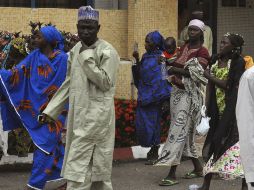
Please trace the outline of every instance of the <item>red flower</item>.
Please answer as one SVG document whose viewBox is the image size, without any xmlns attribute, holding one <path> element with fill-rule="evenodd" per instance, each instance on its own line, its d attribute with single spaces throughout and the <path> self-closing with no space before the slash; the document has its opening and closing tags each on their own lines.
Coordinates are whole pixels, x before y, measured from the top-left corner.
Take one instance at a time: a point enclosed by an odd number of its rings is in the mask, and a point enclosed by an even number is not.
<svg viewBox="0 0 254 190">
<path fill-rule="evenodd" d="M 125 119 L 126 121 L 130 121 L 130 117 L 128 113 L 125 114 Z"/>
<path fill-rule="evenodd" d="M 134 132 L 135 130 L 131 127 L 129 126 L 125 128 L 125 131 L 131 133 L 129 132 Z"/>
</svg>

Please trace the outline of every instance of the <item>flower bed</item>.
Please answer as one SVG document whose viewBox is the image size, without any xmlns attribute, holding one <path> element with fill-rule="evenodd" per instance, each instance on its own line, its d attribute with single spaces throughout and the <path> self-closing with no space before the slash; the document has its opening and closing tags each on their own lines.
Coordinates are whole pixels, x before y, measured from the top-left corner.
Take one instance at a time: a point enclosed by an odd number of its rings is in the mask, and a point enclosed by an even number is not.
<svg viewBox="0 0 254 190">
<path fill-rule="evenodd" d="M 115 106 L 116 122 L 115 143 L 115 147 L 128 147 L 138 145 L 136 137 L 135 122 L 135 110 L 137 105 L 136 101 L 127 100 L 115 99 Z M 168 114 L 163 114 L 163 118 L 161 122 L 161 142 L 165 142 L 167 137 L 168 130 L 170 125 L 170 119 Z"/>
</svg>

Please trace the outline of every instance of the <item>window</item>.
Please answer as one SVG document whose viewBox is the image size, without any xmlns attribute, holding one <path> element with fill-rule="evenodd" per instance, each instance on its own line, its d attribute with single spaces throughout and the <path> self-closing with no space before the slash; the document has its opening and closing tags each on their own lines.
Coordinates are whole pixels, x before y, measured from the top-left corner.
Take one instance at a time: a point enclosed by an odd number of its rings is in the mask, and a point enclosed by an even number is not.
<svg viewBox="0 0 254 190">
<path fill-rule="evenodd" d="M 241 7 L 246 7 L 246 0 L 239 0 L 238 4 L 240 8 Z"/>
<path fill-rule="evenodd" d="M 221 0 L 223 8 L 224 7 L 246 7 L 246 1 L 248 0 Z"/>
<path fill-rule="evenodd" d="M 35 7 L 38 8 L 76 8 L 74 9 L 81 7 L 79 6 L 83 6 L 87 5 L 87 1 L 85 0 L 35 0 Z"/>
<path fill-rule="evenodd" d="M 31 0 L 7 0 L 9 1 L 5 0 L 0 0 L 0 6 L 5 7 L 31 7 Z"/>
<path fill-rule="evenodd" d="M 88 4 L 90 3 L 88 2 L 94 2 L 90 0 L 0 0 L 0 6 L 5 7 L 24 7 L 43 8 L 73 8 L 75 9 L 81 7 L 79 6 L 84 6 Z"/>
<path fill-rule="evenodd" d="M 93 0 L 94 4 L 94 7 L 97 9 L 110 9 L 108 10 L 117 9 L 115 10 L 120 9 L 126 9 L 127 11 L 128 7 L 128 1 L 126 0 Z"/>
</svg>

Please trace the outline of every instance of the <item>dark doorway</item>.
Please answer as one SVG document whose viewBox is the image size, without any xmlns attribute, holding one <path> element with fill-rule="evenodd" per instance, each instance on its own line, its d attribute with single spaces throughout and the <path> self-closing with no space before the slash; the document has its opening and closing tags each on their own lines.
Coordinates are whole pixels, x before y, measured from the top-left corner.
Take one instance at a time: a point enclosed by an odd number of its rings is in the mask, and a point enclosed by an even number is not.
<svg viewBox="0 0 254 190">
<path fill-rule="evenodd" d="M 214 1 L 208 0 L 179 0 L 178 3 L 178 37 L 183 29 L 189 22 L 191 13 L 192 12 L 196 10 L 202 10 L 204 13 L 204 20 L 205 24 L 211 27 L 213 34 L 213 53 L 215 53 L 217 48 L 217 12 L 218 0 L 212 0 Z"/>
<path fill-rule="evenodd" d="M 80 6 L 84 6 L 88 4 L 92 0 L 7 0 L 0 0 L 0 6 L 5 7 L 23 7 L 42 8 L 71 8 L 76 9 L 80 7 Z"/>
<path fill-rule="evenodd" d="M 35 0 L 35 7 L 38 8 L 72 8 L 76 9 L 80 7 L 80 6 L 84 6 L 87 5 L 87 1 L 85 0 Z"/>
</svg>

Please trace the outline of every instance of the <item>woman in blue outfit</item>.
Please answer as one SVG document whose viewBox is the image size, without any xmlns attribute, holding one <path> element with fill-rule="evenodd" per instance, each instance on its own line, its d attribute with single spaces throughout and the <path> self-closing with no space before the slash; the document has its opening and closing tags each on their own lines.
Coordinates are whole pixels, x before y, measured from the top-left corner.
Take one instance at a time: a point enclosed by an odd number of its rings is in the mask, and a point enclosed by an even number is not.
<svg viewBox="0 0 254 190">
<path fill-rule="evenodd" d="M 145 46 L 146 52 L 140 61 L 138 52 L 134 52 L 133 55 L 136 60 L 136 64 L 132 68 L 133 76 L 135 85 L 138 90 L 138 103 L 136 113 L 136 128 L 137 136 L 139 144 L 143 147 L 151 147 L 150 151 L 147 154 L 147 158 L 148 162 L 147 164 L 151 163 L 158 158 L 158 152 L 160 141 L 160 130 L 161 108 L 162 102 L 170 97 L 171 86 L 166 80 L 162 80 L 161 65 L 162 64 L 158 64 L 159 57 L 161 56 L 164 49 L 164 40 L 162 36 L 158 31 L 150 32 L 146 37 L 145 42 Z"/>
<path fill-rule="evenodd" d="M 47 181 L 56 180 L 60 178 L 60 174 L 64 153 L 64 148 L 61 142 L 61 133 L 65 118 L 65 112 L 60 116 L 57 122 L 46 125 L 40 125 L 37 120 L 37 116 L 43 111 L 54 94 L 61 85 L 65 78 L 67 67 L 67 63 L 68 55 L 63 51 L 64 45 L 64 41 L 60 32 L 54 26 L 47 26 L 42 28 L 36 33 L 35 40 L 36 46 L 39 48 L 32 52 L 14 68 L 10 70 L 0 70 L 1 88 L 1 94 L 6 100 L 5 104 L 1 104 L 1 112 L 3 120 L 4 130 L 10 130 L 14 129 L 21 124 L 26 128 L 30 135 L 36 148 L 33 158 L 33 163 L 31 175 L 28 183 L 26 189 L 30 190 L 33 189 L 43 189 Z"/>
</svg>

